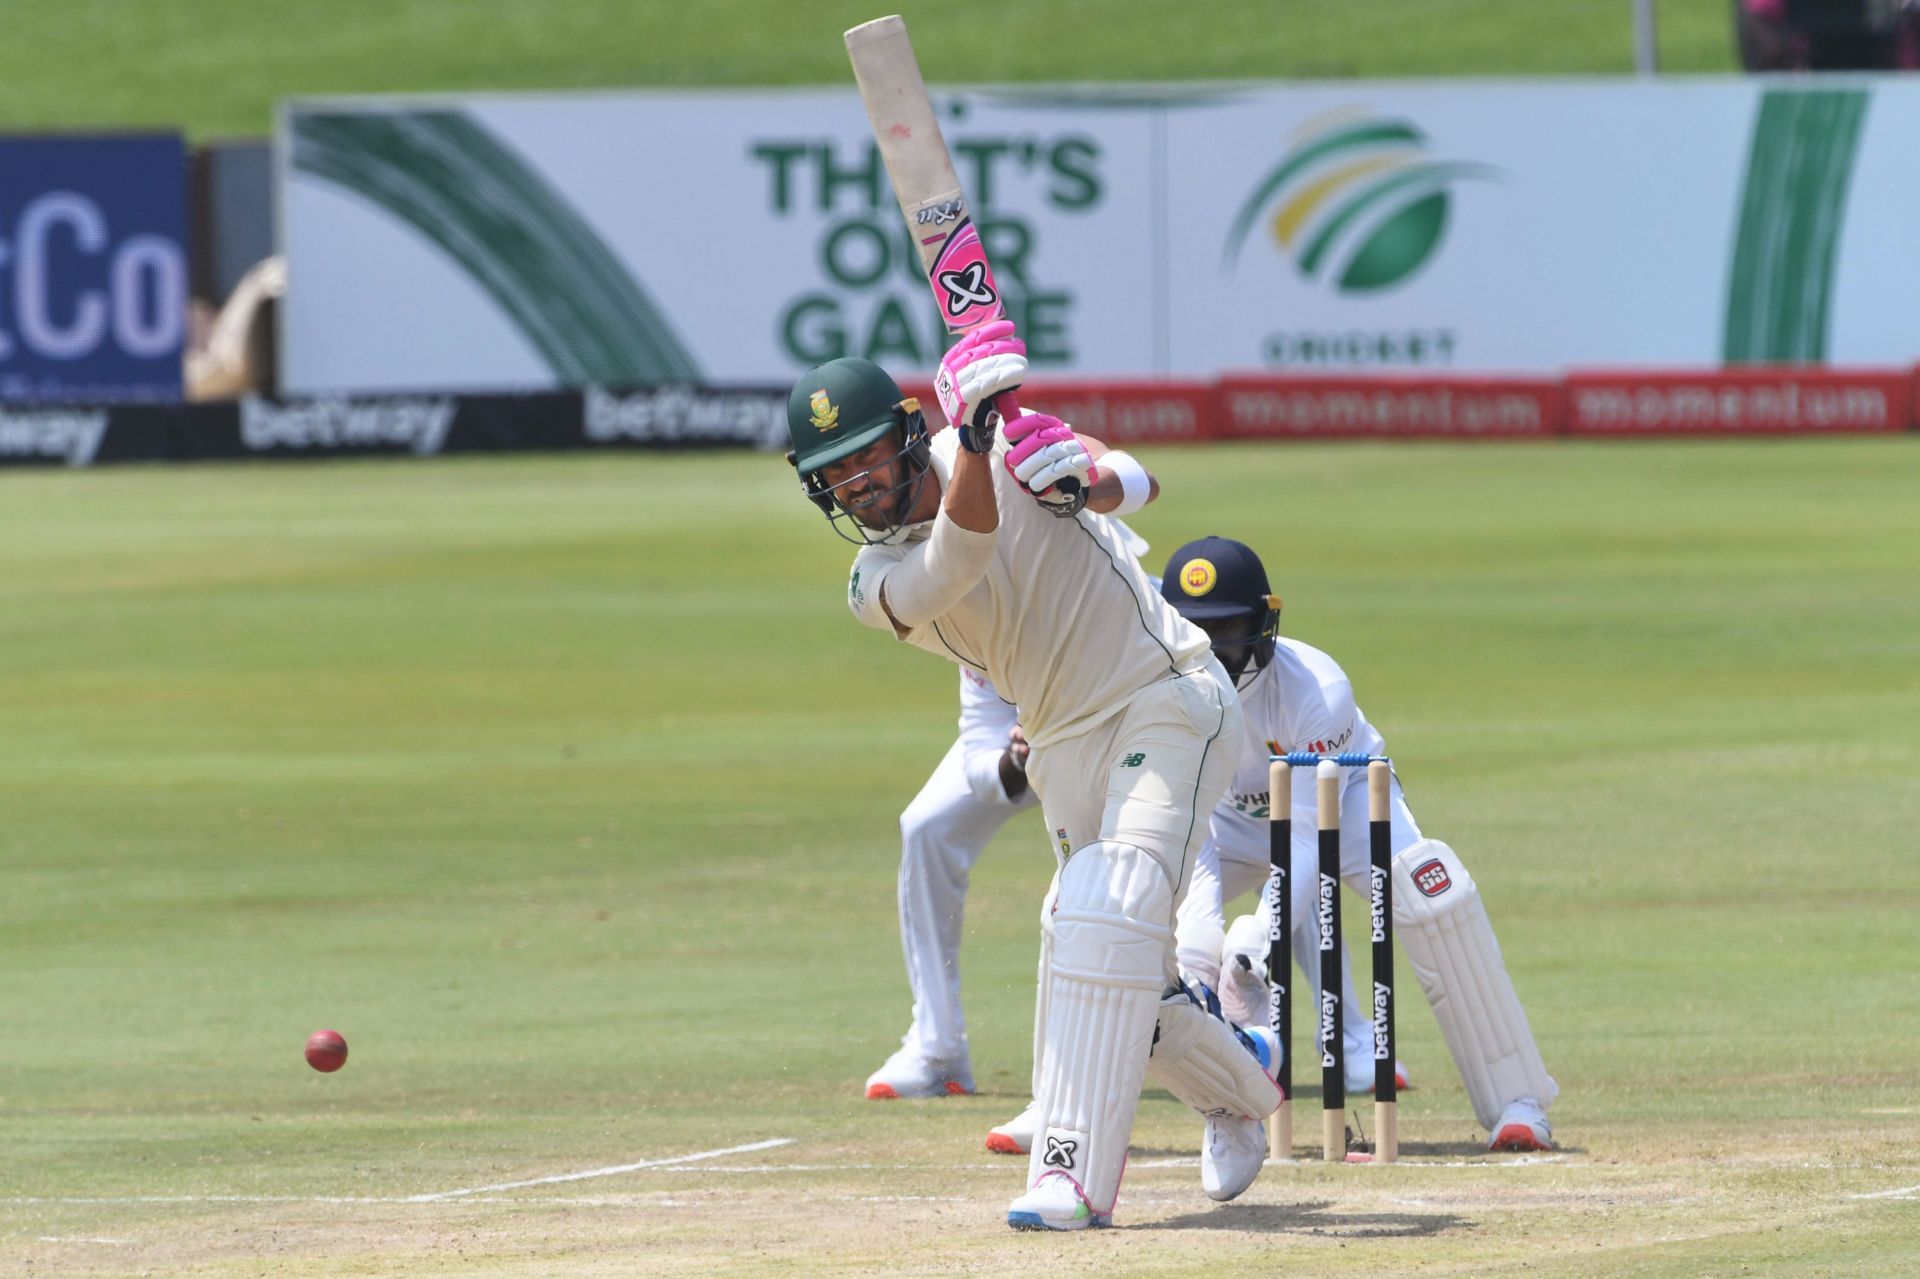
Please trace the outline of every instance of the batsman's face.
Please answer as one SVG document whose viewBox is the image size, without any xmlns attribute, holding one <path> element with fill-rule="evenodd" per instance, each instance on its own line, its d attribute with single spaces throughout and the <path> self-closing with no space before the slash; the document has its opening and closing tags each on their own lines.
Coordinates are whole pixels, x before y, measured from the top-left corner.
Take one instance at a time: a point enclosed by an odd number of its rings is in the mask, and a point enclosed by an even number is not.
<svg viewBox="0 0 1920 1279">
<path fill-rule="evenodd" d="M 932 509 L 922 512 L 908 507 L 930 506 L 938 502 L 937 490 L 928 485 L 913 485 L 911 467 L 899 438 L 884 438 L 842 459 L 824 465 L 819 472 L 837 503 L 861 524 L 880 531 L 932 517 Z"/>
</svg>

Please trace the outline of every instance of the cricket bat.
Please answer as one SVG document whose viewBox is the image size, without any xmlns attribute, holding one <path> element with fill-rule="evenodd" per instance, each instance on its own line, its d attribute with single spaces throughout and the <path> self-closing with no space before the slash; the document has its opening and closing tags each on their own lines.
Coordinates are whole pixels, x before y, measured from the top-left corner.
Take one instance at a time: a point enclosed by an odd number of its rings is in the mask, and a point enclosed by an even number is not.
<svg viewBox="0 0 1920 1279">
<path fill-rule="evenodd" d="M 894 15 L 867 22 L 843 33 L 852 68 L 892 185 L 947 329 L 957 335 L 1005 316 L 1005 307 L 942 134 L 902 17 Z M 1006 420 L 1021 412 L 1010 391 L 995 396 L 992 407 Z M 1078 481 L 1064 478 L 1057 487 L 1070 496 L 1078 492 Z"/>
</svg>

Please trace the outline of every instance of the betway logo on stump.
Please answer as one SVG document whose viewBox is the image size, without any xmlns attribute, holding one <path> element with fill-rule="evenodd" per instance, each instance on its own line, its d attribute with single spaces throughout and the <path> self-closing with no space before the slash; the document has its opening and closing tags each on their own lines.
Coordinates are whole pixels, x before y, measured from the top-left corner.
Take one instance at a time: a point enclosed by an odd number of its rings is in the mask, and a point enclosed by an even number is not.
<svg viewBox="0 0 1920 1279">
<path fill-rule="evenodd" d="M 240 405 L 241 440 L 245 448 L 254 452 L 297 451 L 403 450 L 424 456 L 441 453 L 458 408 L 453 398 L 357 400 L 326 398 L 280 404 L 249 396 Z"/>
</svg>

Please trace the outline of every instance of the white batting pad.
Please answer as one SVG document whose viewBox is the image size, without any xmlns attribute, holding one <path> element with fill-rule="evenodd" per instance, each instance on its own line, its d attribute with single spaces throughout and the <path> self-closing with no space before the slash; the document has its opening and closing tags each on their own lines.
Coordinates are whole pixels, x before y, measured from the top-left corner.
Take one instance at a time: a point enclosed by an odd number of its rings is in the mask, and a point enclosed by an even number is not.
<svg viewBox="0 0 1920 1279">
<path fill-rule="evenodd" d="M 1493 1132 L 1506 1105 L 1528 1097 L 1546 1107 L 1557 1097 L 1558 1086 L 1546 1071 L 1528 1022 L 1508 974 L 1493 929 L 1474 882 L 1454 852 L 1445 844 L 1428 838 L 1408 847 L 1394 857 L 1394 928 L 1402 950 L 1431 1006 L 1462 1077 L 1479 1123 Z"/>
<path fill-rule="evenodd" d="M 1172 1095 L 1209 1117 L 1223 1114 L 1258 1120 L 1272 1113 L 1283 1098 L 1278 1085 L 1219 1012 L 1218 1005 L 1205 1008 L 1196 994 L 1180 988 L 1161 999 L 1157 1029 L 1147 1073 Z"/>
<path fill-rule="evenodd" d="M 1171 956 L 1173 899 L 1166 873 L 1149 853 L 1130 845 L 1102 841 L 1081 848 L 1069 860 L 1058 876 L 1043 1052 L 1036 1097 L 1045 1120 L 1030 1154 L 1029 1186 L 1052 1172 L 1071 1176 L 1095 1213 L 1110 1213 L 1117 1194 Z"/>
</svg>

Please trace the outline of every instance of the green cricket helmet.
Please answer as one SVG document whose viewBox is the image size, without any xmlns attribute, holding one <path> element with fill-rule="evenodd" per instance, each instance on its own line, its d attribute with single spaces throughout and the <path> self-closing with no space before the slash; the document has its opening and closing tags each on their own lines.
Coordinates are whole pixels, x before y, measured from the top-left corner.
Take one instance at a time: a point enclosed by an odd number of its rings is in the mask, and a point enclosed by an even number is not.
<svg viewBox="0 0 1920 1279">
<path fill-rule="evenodd" d="M 799 474 L 808 498 L 827 515 L 836 532 L 856 544 L 894 541 L 903 527 L 885 513 L 910 511 L 930 469 L 927 427 L 916 400 L 904 396 L 894 379 L 871 360 L 845 356 L 808 369 L 796 382 L 789 396 L 787 419 L 792 448 L 786 457 Z M 898 449 L 880 465 L 902 462 L 900 477 L 892 484 L 847 502 L 838 490 L 865 490 L 866 470 L 830 486 L 819 470 L 890 437 L 898 441 Z"/>
</svg>

